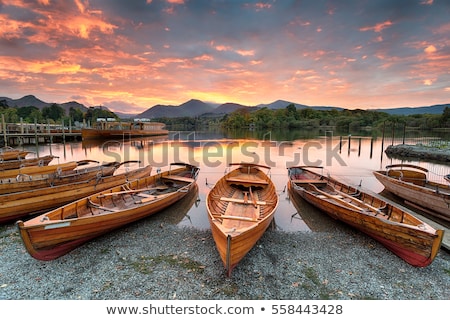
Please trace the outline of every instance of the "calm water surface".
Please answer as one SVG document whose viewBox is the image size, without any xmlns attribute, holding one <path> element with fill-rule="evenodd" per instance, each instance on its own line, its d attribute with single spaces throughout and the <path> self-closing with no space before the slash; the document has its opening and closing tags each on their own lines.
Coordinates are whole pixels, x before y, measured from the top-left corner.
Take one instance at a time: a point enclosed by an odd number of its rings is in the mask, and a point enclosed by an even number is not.
<svg viewBox="0 0 450 320">
<path fill-rule="evenodd" d="M 257 162 L 271 167 L 270 173 L 280 197 L 280 203 L 275 216 L 276 228 L 289 232 L 300 231 L 314 231 L 324 229 L 335 223 L 324 214 L 301 200 L 291 197 L 287 189 L 287 167 L 294 165 L 319 165 L 324 167 L 323 172 L 352 185 L 360 185 L 364 189 L 378 193 L 384 188 L 373 176 L 372 171 L 383 169 L 386 165 L 400 162 L 400 160 L 390 159 L 382 152 L 382 144 L 385 148 L 389 142 L 367 137 L 351 137 L 349 146 L 348 136 L 344 138 L 328 136 L 284 141 L 285 140 L 273 141 L 269 133 L 261 140 L 249 137 L 242 139 L 234 138 L 230 139 L 219 133 L 174 132 L 164 137 L 153 139 L 141 139 L 129 141 L 79 142 L 24 147 L 41 155 L 51 154 L 60 157 L 51 164 L 75 160 L 91 159 L 99 161 L 118 161 L 139 160 L 141 164 L 133 164 L 120 167 L 118 171 L 127 170 L 149 164 L 153 166 L 153 174 L 158 168 L 165 170 L 171 162 L 181 161 L 199 165 L 201 169 L 198 179 L 198 193 L 168 209 L 174 218 L 174 223 L 180 226 L 187 226 L 202 229 L 209 229 L 205 203 L 206 196 L 209 191 L 225 172 L 228 162 Z M 448 166 L 420 161 L 410 162 L 430 169 L 430 179 L 440 179 L 450 171 Z"/>
</svg>

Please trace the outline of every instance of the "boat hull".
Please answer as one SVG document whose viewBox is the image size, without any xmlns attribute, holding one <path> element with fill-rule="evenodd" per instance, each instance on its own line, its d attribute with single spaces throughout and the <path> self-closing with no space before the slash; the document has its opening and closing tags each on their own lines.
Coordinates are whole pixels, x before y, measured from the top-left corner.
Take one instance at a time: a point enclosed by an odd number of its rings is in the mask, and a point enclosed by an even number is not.
<svg viewBox="0 0 450 320">
<path fill-rule="evenodd" d="M 209 220 L 211 227 L 211 231 L 218 251 L 223 264 L 226 270 L 227 276 L 230 277 L 233 270 L 256 244 L 268 228 L 273 220 L 273 216 L 271 216 L 257 224 L 256 226 L 244 232 L 238 233 L 224 230 L 217 225 L 209 214 Z"/>
<path fill-rule="evenodd" d="M 90 202 L 96 202 L 102 197 L 111 193 L 125 192 L 123 186 L 119 186 L 100 192 L 45 213 L 26 222 L 18 221 L 17 223 L 22 240 L 29 254 L 36 259 L 46 261 L 55 259 L 64 255 L 86 242 L 126 225 L 150 216 L 174 204 L 196 190 L 196 184 L 194 178 L 193 181 L 175 192 L 171 192 L 157 199 L 138 205 L 111 212 L 87 214 L 81 215 L 80 211 L 87 210 Z M 162 175 L 158 174 L 132 181 L 126 184 L 126 190 L 136 189 L 154 183 Z M 72 218 L 69 217 L 78 212 L 80 216 Z"/>
<path fill-rule="evenodd" d="M 20 175 L 15 178 L 17 179 L 8 178 L 10 179 L 0 179 L 0 195 L 13 193 L 27 191 L 39 188 L 43 188 L 61 185 L 83 181 L 89 180 L 98 177 L 102 176 L 104 177 L 113 175 L 116 169 L 116 166 L 100 166 L 90 169 L 84 169 L 69 171 L 67 171 L 61 174 L 46 174 L 29 176 L 27 175 Z"/>
<path fill-rule="evenodd" d="M 18 169 L 22 167 L 31 166 L 46 166 L 56 157 L 52 155 L 47 155 L 45 156 L 34 158 L 29 158 L 17 160 L 0 161 L 0 170 L 5 170 Z"/>
<path fill-rule="evenodd" d="M 333 218 L 349 225 L 374 238 L 395 254 L 411 265 L 417 267 L 425 267 L 432 263 L 440 248 L 444 230 L 437 230 L 415 217 L 404 209 L 384 201 L 376 196 L 346 185 L 325 176 L 318 175 L 316 179 L 345 192 L 358 193 L 358 198 L 355 203 L 363 203 L 359 209 L 354 205 L 348 205 L 332 196 L 326 196 L 320 193 L 316 194 L 315 190 L 290 177 L 289 186 L 292 190 L 306 201 L 324 212 Z"/>
<path fill-rule="evenodd" d="M 53 174 L 58 172 L 62 172 L 72 170 L 74 170 L 79 164 L 75 161 L 66 162 L 66 163 L 43 166 L 27 166 L 16 169 L 2 170 L 0 172 L 0 179 L 16 178 L 21 175 L 25 175 L 48 174 Z"/>
<path fill-rule="evenodd" d="M 82 139 L 89 140 L 97 140 L 101 139 L 105 140 L 110 139 L 120 139 L 120 140 L 129 138 L 151 136 L 159 136 L 168 135 L 168 130 L 163 129 L 153 130 L 109 130 L 85 128 L 86 129 L 82 129 Z"/>
<path fill-rule="evenodd" d="M 252 175 L 247 175 L 245 183 L 239 182 L 241 168 L 238 168 L 225 175 L 217 182 L 212 190 L 208 194 L 206 202 L 209 222 L 211 227 L 211 232 L 221 259 L 226 271 L 227 277 L 231 276 L 232 271 L 255 245 L 259 240 L 268 228 L 273 220 L 275 211 L 279 201 L 275 186 L 268 176 L 258 170 L 259 178 L 252 178 Z M 249 195 L 254 197 L 253 200 L 245 198 Z M 254 188 L 253 193 L 250 188 Z"/>
<path fill-rule="evenodd" d="M 374 175 L 379 182 L 385 187 L 385 189 L 399 197 L 421 207 L 426 211 L 440 218 L 450 221 L 450 192 L 448 188 L 446 190 L 441 188 L 438 193 L 439 188 L 431 189 L 424 186 L 417 185 L 388 176 L 385 171 L 375 171 Z"/>
<path fill-rule="evenodd" d="M 31 152 L 27 151 L 22 151 L 15 149 L 8 149 L 4 151 L 0 151 L 0 161 L 19 160 L 24 158 Z"/>
</svg>

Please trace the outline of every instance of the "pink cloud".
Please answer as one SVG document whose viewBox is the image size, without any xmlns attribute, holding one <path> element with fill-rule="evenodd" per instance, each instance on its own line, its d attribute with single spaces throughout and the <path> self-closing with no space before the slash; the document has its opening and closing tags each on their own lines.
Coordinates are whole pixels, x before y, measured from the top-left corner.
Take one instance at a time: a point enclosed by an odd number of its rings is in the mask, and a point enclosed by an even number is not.
<svg viewBox="0 0 450 320">
<path fill-rule="evenodd" d="M 373 26 L 369 26 L 360 28 L 359 30 L 362 31 L 373 31 L 377 33 L 381 32 L 384 29 L 389 27 L 393 25 L 394 24 L 390 21 L 384 21 Z"/>
</svg>

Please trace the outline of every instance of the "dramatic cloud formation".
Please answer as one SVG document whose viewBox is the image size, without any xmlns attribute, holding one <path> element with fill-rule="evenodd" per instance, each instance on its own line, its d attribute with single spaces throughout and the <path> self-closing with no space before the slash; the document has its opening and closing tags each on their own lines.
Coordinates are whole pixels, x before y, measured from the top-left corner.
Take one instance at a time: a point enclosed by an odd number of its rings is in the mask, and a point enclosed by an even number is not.
<svg viewBox="0 0 450 320">
<path fill-rule="evenodd" d="M 1 0 L 0 8 L 0 96 L 19 98 L 30 93 L 50 103 L 76 100 L 87 105 L 106 105 L 116 111 L 139 112 L 157 104 L 180 104 L 192 98 L 218 103 L 233 102 L 249 105 L 272 102 L 281 99 L 309 105 L 330 105 L 351 108 L 374 108 L 430 105 L 450 102 L 450 2 L 429 0 L 281 1 L 150 0 L 132 1 L 110 0 Z"/>
</svg>

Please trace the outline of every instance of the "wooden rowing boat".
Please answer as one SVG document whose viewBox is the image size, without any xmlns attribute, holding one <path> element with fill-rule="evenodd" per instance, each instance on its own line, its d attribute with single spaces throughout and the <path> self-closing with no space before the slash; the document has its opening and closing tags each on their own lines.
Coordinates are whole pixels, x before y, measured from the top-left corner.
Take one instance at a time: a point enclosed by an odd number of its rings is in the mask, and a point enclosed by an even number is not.
<svg viewBox="0 0 450 320">
<path fill-rule="evenodd" d="M 36 189 L 8 194 L 0 195 L 0 223 L 4 223 L 14 221 L 32 215 L 38 214 L 90 195 L 128 182 L 137 179 L 150 175 L 152 167 L 148 166 L 124 172 L 116 173 L 114 175 L 103 177 L 94 177 L 88 180 L 49 187 Z"/>
<path fill-rule="evenodd" d="M 73 170 L 80 165 L 80 161 L 70 161 L 65 163 L 43 166 L 28 166 L 15 169 L 0 171 L 0 179 L 15 178 L 20 175 L 28 175 L 45 174 L 65 171 L 69 170 Z"/>
<path fill-rule="evenodd" d="M 0 159 L 0 171 L 15 169 L 18 169 L 22 167 L 35 166 L 47 166 L 56 156 L 51 155 L 47 155 L 45 156 L 33 158 L 17 159 L 5 161 Z"/>
<path fill-rule="evenodd" d="M 275 212 L 279 202 L 279 198 L 274 184 L 269 176 L 270 167 L 248 163 L 233 164 L 228 167 L 230 171 L 221 178 L 208 193 L 206 201 L 207 211 L 213 237 L 218 251 L 225 267 L 227 276 L 230 277 L 232 271 L 262 236 L 273 220 Z M 239 166 L 231 171 L 231 166 Z M 266 174 L 262 169 L 269 169 Z"/>
<path fill-rule="evenodd" d="M 0 148 L 0 160 L 6 161 L 11 160 L 17 160 L 25 158 L 25 156 L 29 154 L 30 152 L 28 151 L 15 149 L 10 147 L 2 147 L 4 148 Z"/>
<path fill-rule="evenodd" d="M 129 162 L 112 162 L 94 166 L 82 167 L 78 167 L 72 170 L 58 171 L 52 173 L 46 174 L 29 175 L 23 174 L 18 175 L 14 178 L 10 178 L 0 179 L 0 195 L 26 191 L 34 189 L 61 185 L 84 181 L 97 177 L 108 176 L 113 175 L 116 170 L 122 165 Z"/>
<path fill-rule="evenodd" d="M 50 260 L 55 259 L 69 252 L 87 241 L 125 225 L 152 215 L 164 209 L 182 199 L 194 189 L 199 168 L 188 164 L 175 163 L 171 165 L 169 170 L 155 175 L 142 178 L 92 195 L 45 213 L 25 222 L 21 221 L 17 222 L 20 234 L 26 249 L 32 257 L 41 260 Z"/>
<path fill-rule="evenodd" d="M 409 204 L 414 206 L 423 211 L 446 221 L 450 221 L 450 183 L 439 183 L 428 179 L 428 170 L 419 166 L 408 164 L 396 164 L 386 166 L 386 170 L 381 170 L 373 172 L 378 181 L 384 186 L 386 190 L 396 195 L 405 200 Z"/>
<path fill-rule="evenodd" d="M 392 204 L 375 194 L 369 194 L 349 185 L 318 173 L 305 167 L 298 166 L 288 168 L 289 183 L 294 191 L 296 192 L 305 200 L 334 218 L 350 225 L 372 237 L 410 264 L 417 267 L 424 267 L 429 265 L 435 258 L 440 248 L 444 231 L 435 229 L 400 206 Z"/>
</svg>

